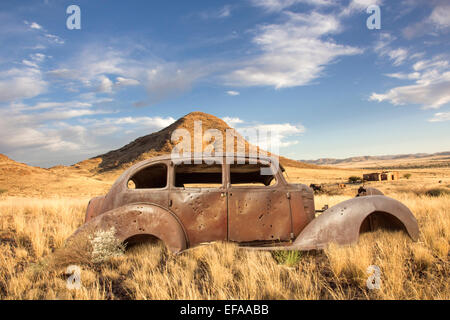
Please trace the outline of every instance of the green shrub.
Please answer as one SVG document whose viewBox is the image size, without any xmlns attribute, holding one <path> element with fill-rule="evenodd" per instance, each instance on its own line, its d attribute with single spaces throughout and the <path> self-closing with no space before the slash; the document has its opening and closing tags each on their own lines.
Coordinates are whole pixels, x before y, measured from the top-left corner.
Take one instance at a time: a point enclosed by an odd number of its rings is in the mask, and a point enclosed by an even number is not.
<svg viewBox="0 0 450 320">
<path fill-rule="evenodd" d="M 358 176 L 350 176 L 348 179 L 349 183 L 355 183 L 362 182 L 362 178 Z"/>
<path fill-rule="evenodd" d="M 438 188 L 434 188 L 425 192 L 426 195 L 432 197 L 438 197 L 450 194 L 450 191 L 446 190 L 447 189 Z"/>
<path fill-rule="evenodd" d="M 301 253 L 302 252 L 293 250 L 287 251 L 281 250 L 283 251 L 274 251 L 272 252 L 272 256 L 278 264 L 286 265 L 287 266 L 292 267 L 296 265 L 300 262 L 301 258 Z"/>
<path fill-rule="evenodd" d="M 8 191 L 5 189 L 0 189 L 0 194 L 6 193 Z"/>
<path fill-rule="evenodd" d="M 407 179 L 409 179 L 411 176 L 411 174 L 409 173 L 405 174 L 402 176 Z"/>
</svg>

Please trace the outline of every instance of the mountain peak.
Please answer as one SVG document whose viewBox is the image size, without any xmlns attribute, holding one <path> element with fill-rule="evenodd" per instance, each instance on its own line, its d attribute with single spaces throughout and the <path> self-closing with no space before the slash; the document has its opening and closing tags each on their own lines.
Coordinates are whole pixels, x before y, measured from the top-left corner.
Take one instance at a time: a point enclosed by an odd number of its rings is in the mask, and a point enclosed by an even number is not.
<svg viewBox="0 0 450 320">
<path fill-rule="evenodd" d="M 174 124 L 176 128 L 184 128 L 189 131 L 193 130 L 195 121 L 201 121 L 202 123 L 203 131 L 210 129 L 217 129 L 221 131 L 225 131 L 226 129 L 230 128 L 226 123 L 226 122 L 219 118 L 210 114 L 198 111 L 194 111 L 184 116 L 175 122 Z"/>
</svg>

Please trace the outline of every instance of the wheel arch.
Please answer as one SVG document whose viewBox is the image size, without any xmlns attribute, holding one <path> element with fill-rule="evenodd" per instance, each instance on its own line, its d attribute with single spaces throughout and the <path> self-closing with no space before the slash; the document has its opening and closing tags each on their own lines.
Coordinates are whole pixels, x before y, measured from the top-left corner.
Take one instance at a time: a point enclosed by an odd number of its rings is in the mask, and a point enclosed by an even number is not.
<svg viewBox="0 0 450 320">
<path fill-rule="evenodd" d="M 149 203 L 133 203 L 106 212 L 92 219 L 77 229 L 73 236 L 84 231 L 94 232 L 98 230 L 108 230 L 113 227 L 116 229 L 116 237 L 122 242 L 134 236 L 143 235 L 150 235 L 162 240 L 171 251 L 176 253 L 184 250 L 189 247 L 189 243 L 187 235 L 183 225 L 176 215 L 168 209 L 157 204 Z"/>
<path fill-rule="evenodd" d="M 383 223 L 388 225 L 393 221 L 399 221 L 408 235 L 415 241 L 418 239 L 419 231 L 417 220 L 409 209 L 399 201 L 382 195 L 374 195 L 355 198 L 340 203 L 328 209 L 306 226 L 293 243 L 294 247 L 305 250 L 322 249 L 332 242 L 343 245 L 353 243 L 358 241 L 361 231 L 364 231 L 364 223 L 368 223 L 366 219 L 371 219 L 374 215 L 379 217 Z"/>
</svg>

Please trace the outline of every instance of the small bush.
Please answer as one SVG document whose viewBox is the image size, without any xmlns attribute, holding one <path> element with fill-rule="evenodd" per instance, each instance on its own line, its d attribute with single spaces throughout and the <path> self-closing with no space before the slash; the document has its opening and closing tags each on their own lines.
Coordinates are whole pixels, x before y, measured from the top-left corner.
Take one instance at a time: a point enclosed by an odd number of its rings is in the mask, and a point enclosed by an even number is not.
<svg viewBox="0 0 450 320">
<path fill-rule="evenodd" d="M 348 179 L 349 183 L 355 183 L 362 182 L 362 178 L 358 176 L 350 176 Z"/>
<path fill-rule="evenodd" d="M 0 187 L 0 195 L 7 192 L 7 190 L 5 189 L 1 189 Z"/>
<path fill-rule="evenodd" d="M 301 258 L 301 252 L 299 251 L 275 251 L 271 253 L 273 257 L 278 264 L 282 264 L 290 267 L 294 266 L 300 262 Z"/>
<path fill-rule="evenodd" d="M 409 179 L 411 176 L 411 174 L 409 173 L 405 174 L 402 176 L 407 179 Z"/>
<path fill-rule="evenodd" d="M 435 189 L 431 189 L 425 192 L 426 195 L 432 197 L 438 197 L 450 194 L 450 191 L 446 190 L 447 189 L 437 188 L 433 188 Z"/>
<path fill-rule="evenodd" d="M 92 261 L 95 263 L 100 263 L 108 260 L 113 257 L 117 257 L 122 255 L 125 251 L 125 247 L 120 240 L 115 237 L 116 230 L 113 226 L 109 230 L 105 231 L 101 230 L 96 232 L 90 239 L 92 246 Z"/>
</svg>

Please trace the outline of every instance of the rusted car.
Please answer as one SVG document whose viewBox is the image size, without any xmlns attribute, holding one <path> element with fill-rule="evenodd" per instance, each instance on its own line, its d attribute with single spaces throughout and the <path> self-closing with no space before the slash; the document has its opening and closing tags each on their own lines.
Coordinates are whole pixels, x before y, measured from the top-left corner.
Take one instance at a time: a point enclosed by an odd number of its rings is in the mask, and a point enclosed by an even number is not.
<svg viewBox="0 0 450 320">
<path fill-rule="evenodd" d="M 284 176 L 284 168 L 277 164 L 276 169 L 270 158 L 253 158 L 248 156 L 236 159 L 230 164 L 222 158 L 220 162 L 215 158 L 195 159 L 191 162 L 181 159 L 175 162 L 168 155 L 145 160 L 129 168 L 120 176 L 106 195 L 94 198 L 89 203 L 84 224 L 77 232 L 84 230 L 105 230 L 114 227 L 118 238 L 128 244 L 150 240 L 161 239 L 172 252 L 179 252 L 202 243 L 216 241 L 229 241 L 262 249 L 310 250 L 323 248 L 331 242 L 339 244 L 349 244 L 357 241 L 360 233 L 382 228 L 404 230 L 413 240 L 417 240 L 419 231 L 417 221 L 409 209 L 398 201 L 371 190 L 366 190 L 357 197 L 343 202 L 326 210 L 316 217 L 313 191 L 306 185 L 288 183 Z M 272 174 L 261 174 L 264 168 L 271 168 Z"/>
</svg>

